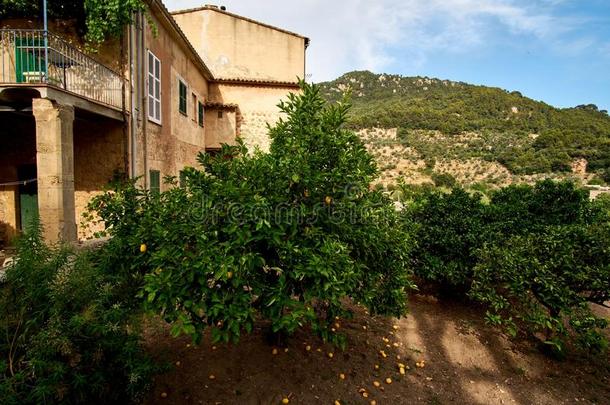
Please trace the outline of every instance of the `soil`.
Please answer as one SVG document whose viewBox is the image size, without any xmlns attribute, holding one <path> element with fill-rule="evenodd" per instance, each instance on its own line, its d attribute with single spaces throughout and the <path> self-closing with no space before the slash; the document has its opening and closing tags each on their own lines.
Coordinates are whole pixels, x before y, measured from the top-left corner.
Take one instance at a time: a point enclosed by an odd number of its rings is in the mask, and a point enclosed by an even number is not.
<svg viewBox="0 0 610 405">
<path fill-rule="evenodd" d="M 573 355 L 562 361 L 554 360 L 541 354 L 532 342 L 510 340 L 484 323 L 479 309 L 456 302 L 439 302 L 430 296 L 413 296 L 409 316 L 400 319 L 369 316 L 361 307 L 354 307 L 355 315 L 352 320 L 339 320 L 339 331 L 347 335 L 348 345 L 345 352 L 324 343 L 306 330 L 300 331 L 289 339 L 285 348 L 269 346 L 265 338 L 266 324 L 261 322 L 250 335 L 244 336 L 238 345 L 211 344 L 208 335 L 199 346 L 193 346 L 188 338 L 170 338 L 168 325 L 156 321 L 146 329 L 146 343 L 154 357 L 171 364 L 170 370 L 158 376 L 146 404 L 280 404 L 283 398 L 288 398 L 290 404 L 372 404 L 564 404 L 583 403 L 610 404 L 610 357 L 606 355 L 595 358 Z M 400 375 L 398 363 L 405 364 L 405 375 Z M 423 359 L 423 368 L 415 365 Z"/>
</svg>

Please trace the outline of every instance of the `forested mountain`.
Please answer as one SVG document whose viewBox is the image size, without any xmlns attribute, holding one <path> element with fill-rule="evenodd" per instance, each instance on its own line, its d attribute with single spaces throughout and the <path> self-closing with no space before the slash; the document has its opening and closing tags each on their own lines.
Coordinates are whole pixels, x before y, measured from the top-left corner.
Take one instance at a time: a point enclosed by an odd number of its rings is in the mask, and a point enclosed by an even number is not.
<svg viewBox="0 0 610 405">
<path fill-rule="evenodd" d="M 398 75 L 376 74 L 366 71 L 356 71 L 345 74 L 334 81 L 320 83 L 322 93 L 327 100 L 337 101 L 347 89 L 351 89 L 352 109 L 350 115 L 350 126 L 359 131 L 369 148 L 377 158 L 386 182 L 392 182 L 403 176 L 409 182 L 427 182 L 444 175 L 452 176 L 462 183 L 486 182 L 499 185 L 519 181 L 530 181 L 542 177 L 577 177 L 585 183 L 610 183 L 610 117 L 607 111 L 599 110 L 594 104 L 562 109 L 525 97 L 520 92 L 424 77 L 403 77 Z"/>
</svg>

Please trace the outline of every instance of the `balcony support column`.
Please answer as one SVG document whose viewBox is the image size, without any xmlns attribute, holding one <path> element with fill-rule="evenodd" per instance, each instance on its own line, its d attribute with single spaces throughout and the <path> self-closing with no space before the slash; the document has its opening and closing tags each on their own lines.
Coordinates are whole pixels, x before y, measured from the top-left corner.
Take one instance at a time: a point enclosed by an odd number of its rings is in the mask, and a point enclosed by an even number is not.
<svg viewBox="0 0 610 405">
<path fill-rule="evenodd" d="M 44 228 L 44 236 L 47 241 L 51 242 L 76 240 L 76 231 L 74 185 L 74 157 L 73 134 L 74 107 L 60 104 L 47 99 L 39 98 L 32 101 L 33 114 L 36 122 L 36 141 L 38 196 L 38 204 L 40 220 Z"/>
</svg>

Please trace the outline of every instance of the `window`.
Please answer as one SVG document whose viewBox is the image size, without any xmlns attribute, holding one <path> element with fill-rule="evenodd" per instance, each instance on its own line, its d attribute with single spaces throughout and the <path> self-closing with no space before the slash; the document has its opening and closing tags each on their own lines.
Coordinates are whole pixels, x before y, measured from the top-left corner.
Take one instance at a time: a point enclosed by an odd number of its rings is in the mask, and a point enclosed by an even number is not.
<svg viewBox="0 0 610 405">
<path fill-rule="evenodd" d="M 180 187 L 184 188 L 186 185 L 186 171 L 184 170 L 180 170 L 179 175 L 179 183 Z"/>
<path fill-rule="evenodd" d="M 222 119 L 223 117 L 223 111 L 218 111 L 218 118 Z"/>
<path fill-rule="evenodd" d="M 187 87 L 186 83 L 182 80 L 178 78 L 179 88 L 179 112 L 185 115 L 187 115 Z"/>
<path fill-rule="evenodd" d="M 192 105 L 193 113 L 192 117 L 193 121 L 196 121 L 198 116 L 198 108 L 197 97 L 195 93 L 192 93 Z"/>
<path fill-rule="evenodd" d="M 204 125 L 204 104 L 201 102 L 199 102 L 198 105 L 198 120 L 199 126 L 203 127 Z"/>
<path fill-rule="evenodd" d="M 161 65 L 160 61 L 150 50 L 148 53 L 148 118 L 152 121 L 161 124 Z"/>
<path fill-rule="evenodd" d="M 157 170 L 151 170 L 149 171 L 150 181 L 150 190 L 152 193 L 159 194 L 160 192 L 160 172 Z"/>
</svg>

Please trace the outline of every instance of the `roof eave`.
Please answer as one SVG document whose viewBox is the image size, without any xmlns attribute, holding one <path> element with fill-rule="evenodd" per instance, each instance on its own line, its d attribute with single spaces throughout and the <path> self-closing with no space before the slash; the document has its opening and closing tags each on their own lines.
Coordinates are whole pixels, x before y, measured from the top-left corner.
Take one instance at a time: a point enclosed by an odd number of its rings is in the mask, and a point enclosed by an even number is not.
<svg viewBox="0 0 610 405">
<path fill-rule="evenodd" d="M 217 12 L 223 14 L 246 21 L 252 23 L 268 28 L 290 35 L 303 39 L 305 42 L 305 48 L 310 44 L 310 38 L 294 32 L 278 27 L 265 23 L 246 17 L 220 9 L 220 8 L 208 6 L 202 6 L 200 7 L 186 9 L 176 10 L 170 12 L 171 15 L 181 14 L 185 14 L 194 12 L 207 10 Z"/>
<path fill-rule="evenodd" d="M 183 41 L 189 51 L 192 55 L 196 62 L 202 70 L 205 78 L 211 81 L 214 80 L 214 76 L 201 57 L 190 42 L 185 34 L 170 13 L 161 0 L 147 0 L 150 7 L 154 9 L 159 14 L 164 17 L 165 21 Z"/>
</svg>

